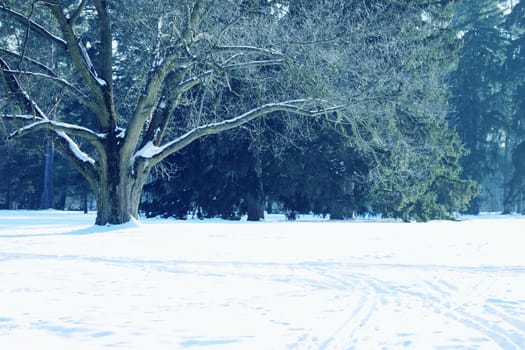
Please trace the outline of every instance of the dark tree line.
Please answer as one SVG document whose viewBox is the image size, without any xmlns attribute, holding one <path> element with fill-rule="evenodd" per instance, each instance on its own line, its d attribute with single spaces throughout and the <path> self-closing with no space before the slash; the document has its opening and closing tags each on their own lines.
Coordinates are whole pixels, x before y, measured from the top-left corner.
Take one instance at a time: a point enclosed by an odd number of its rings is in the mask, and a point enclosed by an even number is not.
<svg viewBox="0 0 525 350">
<path fill-rule="evenodd" d="M 452 213 L 466 209 L 466 205 L 478 189 L 472 182 L 460 180 L 461 169 L 459 162 L 465 151 L 454 132 L 449 130 L 445 118 L 448 112 L 445 103 L 448 97 L 445 84 L 448 72 L 454 69 L 455 35 L 444 28 L 430 36 L 407 37 L 391 39 L 393 29 L 400 36 L 398 26 L 376 33 L 370 31 L 358 39 L 363 50 L 374 52 L 365 65 L 355 62 L 364 56 L 353 56 L 356 52 L 346 52 L 337 45 L 338 56 L 331 72 L 321 71 L 329 77 L 319 80 L 315 88 L 334 89 L 336 94 L 351 93 L 355 83 L 364 84 L 358 77 L 384 80 L 371 83 L 375 98 L 366 97 L 371 103 L 356 106 L 364 109 L 354 111 L 359 118 L 355 123 L 343 123 L 334 128 L 324 124 L 301 123 L 299 128 L 290 130 L 290 124 L 268 123 L 241 136 L 237 133 L 200 142 L 183 155 L 175 156 L 172 161 L 177 171 L 171 180 L 159 179 L 152 181 L 146 188 L 152 193 L 144 207 L 150 215 L 185 217 L 188 213 L 237 219 L 243 213 L 256 220 L 261 217 L 263 203 L 268 211 L 278 209 L 293 216 L 297 213 L 314 213 L 340 219 L 366 213 L 374 213 L 406 219 L 424 220 L 447 217 Z M 328 12 L 341 13 L 342 29 L 359 21 L 359 11 L 376 11 L 382 21 L 390 23 L 400 16 L 420 20 L 421 13 L 400 3 L 381 8 L 345 2 L 339 11 L 329 7 Z M 307 15 L 317 5 L 296 3 L 290 15 L 292 23 L 318 28 Z M 429 22 L 434 15 L 437 27 L 440 17 L 430 8 L 426 8 Z M 368 74 L 359 76 L 356 72 L 356 65 Z M 301 52 L 303 59 L 320 59 Z M 410 55 L 402 54 L 398 50 L 411 50 Z M 196 159 L 186 163 L 193 153 Z M 260 205 L 253 206 L 254 197 Z M 281 143 L 284 134 L 288 140 Z M 445 16 L 442 7 L 439 15 Z M 311 33 L 320 34 L 314 28 Z M 404 25 L 414 24 L 408 20 Z M 423 61 L 409 61 L 417 58 Z"/>
<path fill-rule="evenodd" d="M 472 179 L 482 185 L 482 193 L 471 202 L 470 210 L 473 214 L 482 211 L 498 211 L 506 213 L 523 211 L 523 192 L 525 185 L 524 149 L 525 133 L 524 123 L 525 111 L 524 97 L 525 93 L 525 3 L 521 1 L 506 2 L 509 7 L 502 7 L 499 1 L 465 1 L 458 7 L 457 23 L 463 41 L 458 68 L 453 76 L 453 102 L 456 110 L 452 123 L 456 128 L 469 153 L 462 161 L 465 177 Z"/>
</svg>

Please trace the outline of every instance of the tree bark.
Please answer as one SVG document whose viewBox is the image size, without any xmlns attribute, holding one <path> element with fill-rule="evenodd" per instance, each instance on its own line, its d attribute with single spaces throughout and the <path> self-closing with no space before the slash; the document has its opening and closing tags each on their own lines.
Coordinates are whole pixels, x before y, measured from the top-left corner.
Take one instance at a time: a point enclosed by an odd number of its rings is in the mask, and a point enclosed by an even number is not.
<svg viewBox="0 0 525 350">
<path fill-rule="evenodd" d="M 102 162 L 98 187 L 94 189 L 97 206 L 97 210 L 96 225 L 116 225 L 128 222 L 133 218 L 138 219 L 140 199 L 144 185 L 151 169 L 148 167 L 142 167 L 140 171 L 136 169 L 132 170 L 131 161 L 129 158 L 122 158 L 122 151 L 120 147 L 120 142 L 116 133 L 111 133 L 107 140 L 105 156 Z"/>
<path fill-rule="evenodd" d="M 138 219 L 138 212 L 141 194 L 144 183 L 141 179 L 125 176 L 116 181 L 111 180 L 106 185 L 102 184 L 100 189 L 95 192 L 97 207 L 96 225 L 116 225 L 126 223 L 133 219 Z"/>
<path fill-rule="evenodd" d="M 52 208 L 54 204 L 53 177 L 54 151 L 54 146 L 52 138 L 46 138 L 45 153 L 44 178 L 43 190 L 41 200 L 41 209 L 47 209 Z"/>
</svg>

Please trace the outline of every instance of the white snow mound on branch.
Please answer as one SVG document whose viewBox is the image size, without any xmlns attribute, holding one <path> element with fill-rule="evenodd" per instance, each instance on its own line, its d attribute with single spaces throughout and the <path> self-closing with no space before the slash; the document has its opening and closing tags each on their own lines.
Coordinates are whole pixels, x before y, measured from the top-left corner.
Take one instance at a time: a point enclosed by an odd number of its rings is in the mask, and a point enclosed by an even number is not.
<svg viewBox="0 0 525 350">
<path fill-rule="evenodd" d="M 93 164 L 95 164 L 95 160 L 88 155 L 82 151 L 80 149 L 77 143 L 71 139 L 68 135 L 63 132 L 59 131 L 55 131 L 57 132 L 55 133 L 64 139 L 68 142 L 69 148 L 74 154 L 77 158 L 83 162 L 87 162 Z"/>
</svg>

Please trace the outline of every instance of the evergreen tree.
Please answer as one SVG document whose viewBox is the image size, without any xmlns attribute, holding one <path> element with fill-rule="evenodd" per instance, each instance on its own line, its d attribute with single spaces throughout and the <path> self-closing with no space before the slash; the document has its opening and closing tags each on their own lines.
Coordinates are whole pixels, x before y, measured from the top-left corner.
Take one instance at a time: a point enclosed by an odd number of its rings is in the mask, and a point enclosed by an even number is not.
<svg viewBox="0 0 525 350">
<path fill-rule="evenodd" d="M 455 75 L 454 104 L 456 108 L 456 117 L 457 129 L 469 152 L 462 162 L 465 176 L 475 180 L 483 186 L 483 190 L 478 198 L 472 202 L 470 211 L 476 213 L 482 210 L 509 212 L 515 210 L 522 188 L 518 170 L 513 172 L 513 168 L 520 168 L 513 154 L 523 140 L 523 80 L 523 56 L 521 47 L 523 42 L 523 2 L 502 3 L 498 1 L 465 1 L 458 7 L 457 26 L 464 42 L 458 69 Z"/>
</svg>

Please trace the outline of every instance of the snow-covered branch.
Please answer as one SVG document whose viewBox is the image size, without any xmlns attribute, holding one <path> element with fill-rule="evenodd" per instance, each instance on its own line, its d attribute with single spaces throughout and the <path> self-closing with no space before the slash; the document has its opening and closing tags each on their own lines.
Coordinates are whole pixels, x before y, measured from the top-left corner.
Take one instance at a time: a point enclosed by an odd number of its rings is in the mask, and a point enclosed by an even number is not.
<svg viewBox="0 0 525 350">
<path fill-rule="evenodd" d="M 214 48 L 215 51 L 220 52 L 250 53 L 254 53 L 265 54 L 273 56 L 283 56 L 285 55 L 281 52 L 274 50 L 251 46 L 218 46 Z"/>
<path fill-rule="evenodd" d="M 18 120 L 23 121 L 30 121 L 41 120 L 43 119 L 34 115 L 26 115 L 8 114 L 5 114 L 1 115 L 1 118 L 6 119 Z"/>
<path fill-rule="evenodd" d="M 111 22 L 108 11 L 109 11 L 109 1 L 93 0 L 93 3 L 97 11 L 100 34 L 100 58 L 99 56 L 101 67 L 100 69 L 101 73 L 101 78 L 106 82 L 107 86 L 104 90 L 106 94 L 112 94 L 113 54 L 113 37 L 111 27 Z"/>
<path fill-rule="evenodd" d="M 223 69 L 234 68 L 260 67 L 283 64 L 286 61 L 283 59 L 275 59 L 273 60 L 263 60 L 253 61 L 243 62 L 228 64 L 224 66 L 222 66 Z"/>
<path fill-rule="evenodd" d="M 66 132 L 83 138 L 89 141 L 99 151 L 103 150 L 102 140 L 105 135 L 98 134 L 87 128 L 56 121 L 49 120 L 46 114 L 42 111 L 38 105 L 21 86 L 18 80 L 5 61 L 0 58 L 0 72 L 4 77 L 8 88 L 15 97 L 22 108 L 24 108 L 26 113 L 33 113 L 31 114 L 10 114 L 0 115 L 4 119 L 9 119 L 25 121 L 31 123 L 17 130 L 9 135 L 10 139 L 32 132 L 43 129 L 52 130 L 57 136 L 57 141 L 60 146 L 79 170 L 84 174 L 90 176 L 93 180 L 95 177 L 94 165 L 95 161 L 81 150 L 74 140 L 66 134 Z"/>
<path fill-rule="evenodd" d="M 60 137 L 67 142 L 69 149 L 74 155 L 76 159 L 84 163 L 88 163 L 92 165 L 96 164 L 95 163 L 95 160 L 85 153 L 86 152 L 81 151 L 77 143 L 66 134 L 64 132 L 60 131 L 56 131 L 56 134 Z"/>
<path fill-rule="evenodd" d="M 261 116 L 275 112 L 283 112 L 312 117 L 324 115 L 341 110 L 345 106 L 333 106 L 327 107 L 327 101 L 319 99 L 300 99 L 283 102 L 266 104 L 236 117 L 219 122 L 212 123 L 200 126 L 191 130 L 177 138 L 161 146 L 155 146 L 152 141 L 145 144 L 145 146 L 138 150 L 133 157 L 134 161 L 140 159 L 152 165 L 156 164 L 172 154 L 187 146 L 194 141 L 205 136 L 215 134 L 238 127 Z"/>
<path fill-rule="evenodd" d="M 8 135 L 8 139 L 12 139 L 30 133 L 40 130 L 45 129 L 54 131 L 62 148 L 71 158 L 81 171 L 86 172 L 94 173 L 93 165 L 95 164 L 95 160 L 80 149 L 78 145 L 66 132 L 72 135 L 78 136 L 87 140 L 99 150 L 102 146 L 102 139 L 106 136 L 103 134 L 98 134 L 89 129 L 75 125 L 41 118 L 30 115 L 2 115 L 3 118 L 15 119 L 25 121 L 36 121 L 24 127 L 23 127 Z"/>
<path fill-rule="evenodd" d="M 35 117 L 38 117 L 42 119 L 47 119 L 46 115 L 39 107 L 36 103 L 29 95 L 21 86 L 17 78 L 14 74 L 9 72 L 11 70 L 7 62 L 0 57 L 0 73 L 3 77 L 4 81 L 7 85 L 6 87 L 11 91 L 12 95 L 18 100 L 17 102 L 24 108 L 26 113 L 33 113 Z"/>
<path fill-rule="evenodd" d="M 205 10 L 205 2 L 200 0 L 195 2 L 193 6 L 188 6 L 187 23 L 185 30 L 180 35 L 172 52 L 161 59 L 154 60 L 145 87 L 140 95 L 127 129 L 127 136 L 122 147 L 122 155 L 131 157 L 138 144 L 141 134 L 146 123 L 151 120 L 159 101 L 159 95 L 163 87 L 164 82 L 168 76 L 170 72 L 176 70 L 181 82 L 177 88 L 178 91 L 186 91 L 199 82 L 197 81 L 188 81 L 186 85 L 183 81 L 185 73 L 189 70 L 195 58 L 188 50 L 194 36 L 195 29 L 201 19 L 201 17 Z M 186 57 L 183 64 L 180 58 L 185 56 L 190 57 L 189 64 Z"/>
<path fill-rule="evenodd" d="M 213 73 L 213 70 L 207 70 L 186 80 L 179 83 L 177 87 L 178 92 L 182 93 L 201 83 L 208 77 Z"/>
<path fill-rule="evenodd" d="M 95 189 L 100 185 L 99 181 L 100 179 L 97 172 L 96 160 L 94 159 L 80 149 L 78 144 L 70 137 L 66 133 L 59 131 L 55 131 L 56 136 L 55 141 L 62 152 L 66 154 L 76 168 Z"/>
<path fill-rule="evenodd" d="M 40 130 L 51 130 L 58 132 L 65 133 L 83 138 L 87 140 L 91 143 L 100 144 L 105 135 L 106 134 L 98 134 L 88 128 L 72 124 L 46 119 L 40 119 L 15 131 L 9 135 L 10 139 Z M 21 116 L 17 116 L 18 119 L 30 120 L 28 115 L 23 115 Z"/>
</svg>

